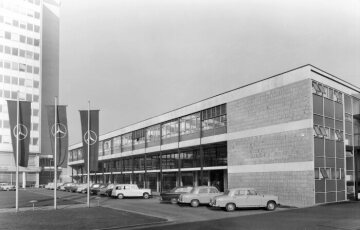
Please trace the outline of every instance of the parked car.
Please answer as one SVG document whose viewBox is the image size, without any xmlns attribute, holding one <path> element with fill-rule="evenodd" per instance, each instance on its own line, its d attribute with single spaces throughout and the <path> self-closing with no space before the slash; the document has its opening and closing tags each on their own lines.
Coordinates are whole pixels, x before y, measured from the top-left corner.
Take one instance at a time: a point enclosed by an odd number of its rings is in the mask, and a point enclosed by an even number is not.
<svg viewBox="0 0 360 230">
<path fill-rule="evenodd" d="M 210 205 L 214 207 L 218 207 L 225 208 L 226 211 L 234 211 L 238 206 L 239 208 L 246 207 L 264 207 L 268 210 L 271 211 L 275 210 L 278 205 L 278 197 L 274 195 L 262 195 L 256 192 L 256 190 L 252 188 L 234 188 L 228 190 L 222 195 L 215 197 L 210 201 Z"/>
<path fill-rule="evenodd" d="M 107 187 L 100 188 L 100 190 L 98 194 L 101 195 L 111 196 L 111 193 L 115 185 L 114 184 L 110 184 L 106 186 Z"/>
<path fill-rule="evenodd" d="M 171 202 L 172 204 L 176 204 L 178 201 L 178 199 L 181 194 L 185 194 L 190 192 L 193 188 L 192 186 L 183 186 L 179 187 L 176 187 L 171 190 L 167 192 L 164 192 L 160 194 L 160 201 L 167 202 Z"/>
<path fill-rule="evenodd" d="M 70 184 L 72 183 L 70 182 L 65 182 L 67 183 L 63 183 L 59 188 L 60 191 L 65 191 L 65 187 L 69 185 Z"/>
<path fill-rule="evenodd" d="M 76 183 L 73 183 L 70 187 L 69 191 L 72 192 L 77 192 L 77 189 L 80 184 Z"/>
<path fill-rule="evenodd" d="M 100 188 L 104 188 L 108 185 L 104 184 L 93 184 L 90 189 L 90 194 L 92 194 L 97 195 L 100 190 Z"/>
<path fill-rule="evenodd" d="M 66 192 L 71 192 L 71 188 L 75 186 L 75 183 L 69 183 L 65 185 L 64 188 Z"/>
<path fill-rule="evenodd" d="M 45 184 L 45 188 L 50 190 L 54 189 L 54 183 L 51 182 L 46 185 Z"/>
<path fill-rule="evenodd" d="M 76 191 L 78 193 L 83 193 L 83 194 L 87 193 L 87 184 L 78 184 L 76 188 L 77 188 Z"/>
<path fill-rule="evenodd" d="M 0 190 L 7 191 L 15 191 L 16 189 L 15 185 L 14 185 L 7 183 L 1 183 L 0 186 Z"/>
<path fill-rule="evenodd" d="M 143 197 L 144 199 L 148 199 L 151 195 L 151 190 L 149 189 L 139 189 L 137 185 L 135 184 L 119 184 L 115 186 L 114 187 L 111 194 L 112 197 L 116 197 L 120 199 L 122 199 L 125 197 Z"/>
<path fill-rule="evenodd" d="M 182 194 L 179 196 L 178 203 L 183 204 L 189 204 L 193 207 L 198 207 L 200 203 L 201 204 L 209 204 L 211 199 L 221 194 L 217 188 L 212 186 L 198 186 L 193 188 L 190 192 L 186 194 Z"/>
</svg>

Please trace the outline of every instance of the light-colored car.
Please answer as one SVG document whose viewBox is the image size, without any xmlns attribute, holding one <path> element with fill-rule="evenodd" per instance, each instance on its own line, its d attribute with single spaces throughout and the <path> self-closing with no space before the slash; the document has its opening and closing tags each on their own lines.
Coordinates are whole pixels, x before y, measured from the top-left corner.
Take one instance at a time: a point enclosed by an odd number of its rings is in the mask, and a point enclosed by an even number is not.
<svg viewBox="0 0 360 230">
<path fill-rule="evenodd" d="M 87 184 L 79 184 L 77 187 L 76 192 L 85 194 L 86 192 L 87 194 Z"/>
<path fill-rule="evenodd" d="M 111 194 L 112 197 L 116 197 L 120 199 L 122 199 L 125 197 L 143 197 L 144 199 L 148 199 L 151 195 L 151 190 L 149 189 L 139 189 L 137 185 L 135 184 L 118 184 L 114 186 L 114 187 Z"/>
<path fill-rule="evenodd" d="M 15 191 L 16 189 L 15 185 L 13 185 L 6 183 L 1 183 L 0 186 L 0 190 L 7 191 Z"/>
<path fill-rule="evenodd" d="M 209 204 L 211 199 L 222 194 L 219 191 L 216 187 L 210 186 L 196 186 L 190 191 L 191 192 L 186 194 L 182 194 L 179 196 L 178 203 L 183 204 L 189 204 L 193 207 L 197 207 L 201 204 Z"/>
<path fill-rule="evenodd" d="M 254 207 L 264 207 L 269 211 L 275 210 L 278 205 L 278 197 L 274 195 L 262 195 L 258 193 L 255 189 L 251 188 L 234 188 L 228 190 L 222 195 L 213 198 L 210 203 L 211 206 L 225 208 L 226 211 L 234 211 L 237 207 L 241 208 Z"/>
<path fill-rule="evenodd" d="M 50 183 L 52 182 L 49 183 L 46 185 L 45 186 L 46 189 L 53 190 L 54 188 L 54 183 Z"/>
</svg>

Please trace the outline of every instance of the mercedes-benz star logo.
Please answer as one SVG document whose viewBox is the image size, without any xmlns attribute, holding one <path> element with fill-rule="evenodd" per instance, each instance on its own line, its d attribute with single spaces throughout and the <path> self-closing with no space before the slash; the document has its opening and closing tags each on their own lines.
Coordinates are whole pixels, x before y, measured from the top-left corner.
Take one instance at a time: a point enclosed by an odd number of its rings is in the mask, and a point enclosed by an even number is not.
<svg viewBox="0 0 360 230">
<path fill-rule="evenodd" d="M 57 127 L 55 131 L 55 124 L 52 125 L 51 129 L 51 133 L 55 138 L 55 136 L 59 138 L 63 138 L 65 137 L 67 133 L 67 129 L 65 125 L 61 123 L 57 123 L 56 125 Z"/>
<path fill-rule="evenodd" d="M 19 124 L 15 126 L 13 130 L 13 134 L 16 138 L 18 135 L 19 140 L 22 140 L 26 138 L 28 134 L 28 130 L 26 126 L 22 124 Z"/>
<path fill-rule="evenodd" d="M 84 140 L 86 144 L 92 145 L 96 143 L 97 141 L 97 136 L 95 132 L 91 130 L 90 130 L 88 131 L 86 132 L 84 136 Z M 88 137 L 89 131 L 90 131 L 89 140 L 89 144 L 88 141 Z"/>
</svg>

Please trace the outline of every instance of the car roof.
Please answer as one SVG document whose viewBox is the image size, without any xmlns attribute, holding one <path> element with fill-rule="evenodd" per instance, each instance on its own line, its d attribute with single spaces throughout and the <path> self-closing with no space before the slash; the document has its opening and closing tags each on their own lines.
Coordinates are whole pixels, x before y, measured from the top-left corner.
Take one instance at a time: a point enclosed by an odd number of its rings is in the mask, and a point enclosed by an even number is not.
<svg viewBox="0 0 360 230">
<path fill-rule="evenodd" d="M 232 188 L 228 190 L 256 190 L 254 188 L 246 187 L 241 187 L 239 188 Z"/>
</svg>

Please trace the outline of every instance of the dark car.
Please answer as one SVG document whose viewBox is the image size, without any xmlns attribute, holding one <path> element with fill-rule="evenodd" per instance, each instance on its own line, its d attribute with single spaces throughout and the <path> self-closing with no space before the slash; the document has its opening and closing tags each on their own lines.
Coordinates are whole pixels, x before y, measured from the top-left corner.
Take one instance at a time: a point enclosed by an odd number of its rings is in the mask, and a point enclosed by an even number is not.
<svg viewBox="0 0 360 230">
<path fill-rule="evenodd" d="M 92 194 L 97 195 L 102 187 L 103 188 L 104 188 L 108 185 L 104 184 L 93 184 L 90 189 L 90 194 Z"/>
<path fill-rule="evenodd" d="M 176 204 L 180 195 L 188 193 L 194 188 L 190 186 L 182 186 L 180 187 L 176 187 L 171 190 L 167 192 L 161 193 L 160 196 L 160 200 L 164 202 L 171 202 L 172 204 Z"/>
</svg>

